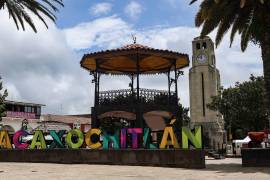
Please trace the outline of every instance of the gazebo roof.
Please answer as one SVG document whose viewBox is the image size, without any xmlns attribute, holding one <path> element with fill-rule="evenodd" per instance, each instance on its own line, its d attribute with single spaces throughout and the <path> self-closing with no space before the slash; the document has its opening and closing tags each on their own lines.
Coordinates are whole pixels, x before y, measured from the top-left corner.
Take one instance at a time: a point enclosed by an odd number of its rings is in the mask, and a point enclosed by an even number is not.
<svg viewBox="0 0 270 180">
<path fill-rule="evenodd" d="M 173 68 L 176 63 L 176 69 L 180 69 L 189 65 L 189 59 L 187 54 L 184 54 L 167 50 L 162 50 L 153 48 L 139 44 L 133 43 L 116 49 L 108 50 L 85 54 L 80 62 L 82 67 L 90 71 L 98 71 L 102 73 L 121 74 L 130 73 L 137 74 L 137 60 L 139 60 L 139 65 L 140 73 L 143 74 L 160 73 L 167 72 Z"/>
</svg>

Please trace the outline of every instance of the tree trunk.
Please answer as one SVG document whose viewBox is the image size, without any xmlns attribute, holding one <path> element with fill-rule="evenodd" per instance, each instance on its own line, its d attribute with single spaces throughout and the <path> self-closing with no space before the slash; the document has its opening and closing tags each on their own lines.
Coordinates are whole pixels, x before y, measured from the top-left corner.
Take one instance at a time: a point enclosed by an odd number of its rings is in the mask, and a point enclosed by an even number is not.
<svg viewBox="0 0 270 180">
<path fill-rule="evenodd" d="M 263 64 L 264 73 L 265 87 L 266 92 L 265 96 L 266 97 L 265 99 L 268 115 L 268 122 L 265 123 L 265 128 L 270 128 L 270 33 L 268 32 L 264 34 L 263 42 L 262 40 L 261 45 L 262 56 Z"/>
</svg>

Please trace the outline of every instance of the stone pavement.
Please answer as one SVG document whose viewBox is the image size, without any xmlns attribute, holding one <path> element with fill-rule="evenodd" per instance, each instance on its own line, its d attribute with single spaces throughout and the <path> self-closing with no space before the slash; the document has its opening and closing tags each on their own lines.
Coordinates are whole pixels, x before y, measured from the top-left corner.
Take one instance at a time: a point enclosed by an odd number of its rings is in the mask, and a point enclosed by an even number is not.
<svg viewBox="0 0 270 180">
<path fill-rule="evenodd" d="M 270 180 L 270 168 L 245 168 L 241 167 L 241 159 L 231 158 L 222 160 L 206 159 L 206 169 L 195 170 L 178 168 L 143 167 L 141 166 L 114 166 L 104 165 L 66 164 L 51 164 L 29 163 L 0 163 L 0 180 L 32 180 L 41 179 L 52 180 L 56 179 L 75 180 L 85 179 L 90 180 L 118 180 L 127 179 L 133 180 L 138 179 L 142 180 L 147 179 L 162 180 L 166 179 L 175 180 L 183 179 L 192 180 L 205 179 L 209 180 L 214 179 L 219 179 L 256 180 L 262 180 L 260 179 Z"/>
</svg>

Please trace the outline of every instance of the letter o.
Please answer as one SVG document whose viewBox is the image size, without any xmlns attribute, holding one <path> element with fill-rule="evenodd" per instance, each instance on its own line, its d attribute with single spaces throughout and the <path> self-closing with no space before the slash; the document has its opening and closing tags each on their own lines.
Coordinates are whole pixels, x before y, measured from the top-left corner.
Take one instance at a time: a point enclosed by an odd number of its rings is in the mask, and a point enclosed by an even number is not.
<svg viewBox="0 0 270 180">
<path fill-rule="evenodd" d="M 103 145 L 99 142 L 101 141 L 96 142 L 92 142 L 91 137 L 91 136 L 95 134 L 99 136 L 100 136 L 101 132 L 101 130 L 99 129 L 91 129 L 86 133 L 85 137 L 85 141 L 88 147 L 92 149 L 97 149 L 101 147 Z"/>
<path fill-rule="evenodd" d="M 77 149 L 81 147 L 83 143 L 84 139 L 84 135 L 83 134 L 80 130 L 76 129 L 73 129 L 69 131 L 66 137 L 66 141 L 68 146 L 69 147 L 73 149 Z M 72 136 L 75 135 L 78 137 L 78 140 L 75 144 L 72 140 Z"/>
</svg>

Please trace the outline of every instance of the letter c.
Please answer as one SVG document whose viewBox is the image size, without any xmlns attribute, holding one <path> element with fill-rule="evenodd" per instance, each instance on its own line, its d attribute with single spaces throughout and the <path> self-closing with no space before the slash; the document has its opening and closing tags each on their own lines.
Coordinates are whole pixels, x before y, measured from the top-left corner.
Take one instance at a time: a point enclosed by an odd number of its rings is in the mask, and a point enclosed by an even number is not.
<svg viewBox="0 0 270 180">
<path fill-rule="evenodd" d="M 85 138 L 85 142 L 89 148 L 93 149 L 97 149 L 101 147 L 103 145 L 99 142 L 101 141 L 93 142 L 92 143 L 91 136 L 95 134 L 96 135 L 100 136 L 101 132 L 101 130 L 99 129 L 91 129 L 86 133 Z"/>
<path fill-rule="evenodd" d="M 18 131 L 14 134 L 13 138 L 13 142 L 16 148 L 21 149 L 27 149 L 29 145 L 26 143 L 21 143 L 19 139 L 21 138 L 19 137 L 26 136 L 29 134 L 25 131 L 23 130 L 19 130 L 21 131 Z"/>
</svg>

